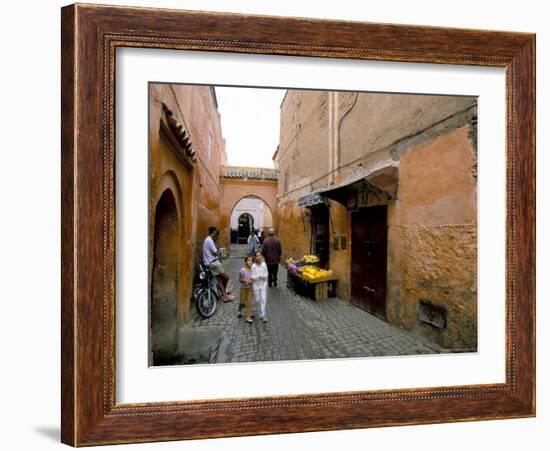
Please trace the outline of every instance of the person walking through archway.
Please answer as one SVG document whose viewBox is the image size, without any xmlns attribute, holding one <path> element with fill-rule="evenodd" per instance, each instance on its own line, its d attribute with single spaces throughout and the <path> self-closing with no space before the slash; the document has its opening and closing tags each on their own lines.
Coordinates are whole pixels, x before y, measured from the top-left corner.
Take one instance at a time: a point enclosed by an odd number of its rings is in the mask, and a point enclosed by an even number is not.
<svg viewBox="0 0 550 451">
<path fill-rule="evenodd" d="M 249 236 L 247 241 L 248 247 L 249 255 L 254 256 L 256 253 L 258 249 L 260 243 L 258 238 L 254 230 L 252 230 Z"/>
</svg>

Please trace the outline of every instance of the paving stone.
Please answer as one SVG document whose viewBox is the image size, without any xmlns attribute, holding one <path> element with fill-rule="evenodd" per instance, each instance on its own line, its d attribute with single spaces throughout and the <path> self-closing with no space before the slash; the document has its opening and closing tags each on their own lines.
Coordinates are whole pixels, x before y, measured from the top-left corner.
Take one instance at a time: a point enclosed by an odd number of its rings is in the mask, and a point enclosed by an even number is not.
<svg viewBox="0 0 550 451">
<path fill-rule="evenodd" d="M 212 318 L 204 320 L 193 307 L 190 323 L 183 327 L 214 327 L 222 329 L 230 350 L 231 362 L 249 362 L 271 360 L 284 360 L 409 355 L 438 353 L 448 351 L 424 338 L 385 322 L 341 299 L 333 298 L 320 302 L 298 295 L 286 287 L 286 271 L 281 264 L 279 272 L 279 281 L 278 288 L 268 288 L 266 312 L 269 322 L 264 325 L 256 315 L 253 324 L 247 324 L 244 318 L 237 317 L 238 301 L 219 304 L 218 310 Z M 236 278 L 242 263 L 245 250 L 240 245 L 231 248 L 231 256 L 224 261 L 224 266 L 231 276 Z M 238 289 L 234 289 L 235 294 L 238 295 Z"/>
</svg>

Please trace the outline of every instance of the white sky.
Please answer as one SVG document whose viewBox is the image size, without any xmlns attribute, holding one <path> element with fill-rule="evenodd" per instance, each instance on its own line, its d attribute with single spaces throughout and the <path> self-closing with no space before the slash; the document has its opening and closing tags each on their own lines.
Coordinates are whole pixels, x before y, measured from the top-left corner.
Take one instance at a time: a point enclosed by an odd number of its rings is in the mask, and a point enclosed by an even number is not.
<svg viewBox="0 0 550 451">
<path fill-rule="evenodd" d="M 280 117 L 280 106 L 286 90 L 282 89 L 249 88 L 233 87 L 219 87 L 215 86 L 218 107 L 221 117 L 222 134 L 226 141 L 226 149 L 228 157 L 228 164 L 236 166 L 274 167 L 272 158 L 279 141 Z"/>
</svg>

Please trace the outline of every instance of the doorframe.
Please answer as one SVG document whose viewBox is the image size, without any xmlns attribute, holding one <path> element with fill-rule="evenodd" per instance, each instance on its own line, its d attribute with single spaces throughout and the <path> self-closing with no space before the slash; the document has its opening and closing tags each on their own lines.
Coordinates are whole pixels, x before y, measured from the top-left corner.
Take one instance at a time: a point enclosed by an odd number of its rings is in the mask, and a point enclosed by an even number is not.
<svg viewBox="0 0 550 451">
<path fill-rule="evenodd" d="M 350 229 L 351 244 L 350 249 L 350 302 L 355 306 L 387 322 L 387 318 L 388 274 L 388 208 L 388 204 L 378 204 L 380 205 L 375 205 L 363 207 L 351 212 Z M 354 260 L 354 242 L 353 238 L 354 218 L 358 214 L 364 214 L 368 216 L 367 209 L 385 209 L 385 225 L 384 223 L 385 238 L 384 281 L 384 294 L 382 314 L 366 309 L 362 301 L 355 302 L 353 301 L 360 299 L 354 296 L 354 289 L 352 267 Z"/>
</svg>

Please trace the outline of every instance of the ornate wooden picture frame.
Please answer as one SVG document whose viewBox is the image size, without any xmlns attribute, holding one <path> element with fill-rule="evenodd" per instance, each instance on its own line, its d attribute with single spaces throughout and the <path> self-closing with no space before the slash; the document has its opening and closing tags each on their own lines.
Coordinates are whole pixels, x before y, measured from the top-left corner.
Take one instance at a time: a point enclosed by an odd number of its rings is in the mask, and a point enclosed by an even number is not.
<svg viewBox="0 0 550 451">
<path fill-rule="evenodd" d="M 523 417 L 535 416 L 535 38 L 534 34 L 320 20 L 85 5 L 76 4 L 62 8 L 62 377 L 62 442 L 75 446 L 217 437 Z M 506 73 L 506 382 L 496 384 L 353 392 L 215 400 L 120 404 L 115 399 L 115 140 L 115 50 L 120 47 L 134 47 L 263 54 L 503 67 Z"/>
</svg>

